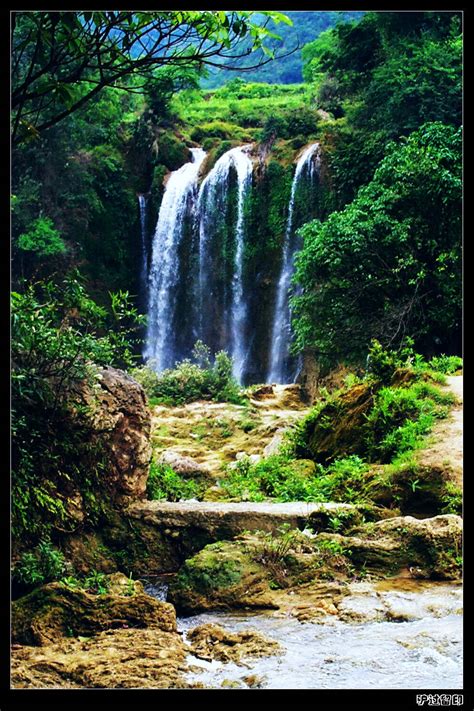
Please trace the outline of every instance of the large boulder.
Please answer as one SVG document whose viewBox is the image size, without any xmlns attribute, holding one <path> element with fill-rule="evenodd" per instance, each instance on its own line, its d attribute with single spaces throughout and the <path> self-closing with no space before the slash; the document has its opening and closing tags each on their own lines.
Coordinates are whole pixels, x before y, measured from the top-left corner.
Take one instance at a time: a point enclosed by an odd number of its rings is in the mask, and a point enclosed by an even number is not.
<svg viewBox="0 0 474 711">
<path fill-rule="evenodd" d="M 120 628 L 157 628 L 167 632 L 176 632 L 176 617 L 174 608 L 170 604 L 159 601 L 145 593 L 141 584 L 129 580 L 119 573 L 112 575 L 109 590 L 104 594 L 96 594 L 58 582 L 45 585 L 12 603 L 12 643 L 43 646 L 58 640 L 62 636 L 90 635 L 105 630 Z"/>
<path fill-rule="evenodd" d="M 205 488 L 215 481 L 207 467 L 198 462 L 191 457 L 182 455 L 172 450 L 164 450 L 161 454 L 158 460 L 157 464 L 170 466 L 177 474 L 186 479 L 191 479 L 201 486 Z"/>
<path fill-rule="evenodd" d="M 145 496 L 152 451 L 150 441 L 151 415 L 143 387 L 125 372 L 111 367 L 106 367 L 98 370 L 92 386 L 88 380 L 76 385 L 68 394 L 73 419 L 80 422 L 87 436 L 106 460 L 108 465 L 102 471 L 101 489 L 105 491 L 110 501 L 120 505 Z"/>
</svg>

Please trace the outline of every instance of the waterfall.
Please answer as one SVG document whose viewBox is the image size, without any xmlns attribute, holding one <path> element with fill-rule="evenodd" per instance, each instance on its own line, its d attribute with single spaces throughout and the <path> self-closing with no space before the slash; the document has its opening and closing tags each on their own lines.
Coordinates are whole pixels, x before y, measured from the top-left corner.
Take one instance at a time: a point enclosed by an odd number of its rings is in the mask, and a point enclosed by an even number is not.
<svg viewBox="0 0 474 711">
<path fill-rule="evenodd" d="M 176 351 L 176 325 L 174 321 L 174 312 L 176 305 L 176 290 L 180 278 L 179 267 L 179 247 L 183 234 L 185 217 L 190 211 L 196 194 L 198 173 L 206 154 L 201 148 L 192 149 L 192 162 L 186 164 L 171 173 L 168 179 L 159 212 L 152 248 L 151 262 L 148 283 L 148 320 L 146 346 L 143 355 L 146 360 L 151 360 L 155 369 L 159 371 L 173 366 L 178 355 Z"/>
<path fill-rule="evenodd" d="M 289 350 L 292 336 L 291 329 L 291 313 L 289 303 L 289 293 L 294 267 L 294 257 L 297 245 L 295 241 L 291 239 L 294 231 L 294 208 L 297 189 L 303 174 L 312 182 L 319 171 L 320 158 L 319 143 L 314 143 L 304 151 L 297 163 L 292 183 L 286 228 L 283 246 L 282 265 L 278 285 L 272 331 L 270 364 L 267 381 L 280 383 L 293 382 L 297 374 L 294 367 L 292 372 Z"/>
<path fill-rule="evenodd" d="M 140 215 L 141 240 L 142 252 L 141 277 L 140 281 L 146 290 L 148 266 L 148 251 L 147 246 L 146 223 L 146 198 L 144 194 L 138 194 L 139 209 Z"/>
<path fill-rule="evenodd" d="M 201 339 L 207 342 L 212 339 L 206 337 L 212 324 L 212 303 L 218 299 L 215 270 L 212 257 L 212 237 L 218 222 L 227 219 L 229 185 L 231 170 L 235 170 L 237 178 L 237 211 L 235 223 L 234 256 L 230 294 L 225 291 L 221 294 L 223 345 L 229 350 L 233 360 L 233 375 L 241 383 L 244 370 L 246 354 L 245 331 L 247 311 L 243 285 L 243 260 L 245 239 L 244 210 L 246 197 L 251 184 L 253 165 L 247 154 L 250 146 L 242 146 L 231 149 L 221 156 L 201 185 L 198 201 L 199 223 L 199 294 L 197 302 L 199 306 L 199 334 Z"/>
</svg>

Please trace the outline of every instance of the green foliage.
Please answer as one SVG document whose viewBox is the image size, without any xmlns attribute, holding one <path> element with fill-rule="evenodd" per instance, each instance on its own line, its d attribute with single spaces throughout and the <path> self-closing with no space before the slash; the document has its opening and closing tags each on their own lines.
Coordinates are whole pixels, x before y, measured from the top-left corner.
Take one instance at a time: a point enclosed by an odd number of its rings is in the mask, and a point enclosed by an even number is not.
<svg viewBox="0 0 474 711">
<path fill-rule="evenodd" d="M 341 209 L 356 196 L 357 190 L 371 180 L 377 165 L 384 155 L 387 142 L 408 135 L 428 122 L 438 121 L 458 127 L 461 123 L 462 61 L 461 17 L 459 13 L 413 12 L 369 12 L 357 23 L 342 24 L 322 34 L 303 48 L 304 77 L 310 84 L 318 106 L 330 112 L 339 120 L 327 125 L 324 140 L 327 165 L 336 209 Z"/>
<path fill-rule="evenodd" d="M 453 405 L 453 396 L 449 394 L 444 394 L 432 385 L 421 382 L 406 388 L 383 388 L 378 391 L 375 398 L 374 406 L 367 418 L 367 451 L 369 458 L 373 461 L 388 462 L 401 453 L 415 449 L 419 444 L 422 437 L 431 429 L 436 417 L 446 417 L 446 405 Z"/>
<path fill-rule="evenodd" d="M 189 149 L 186 144 L 172 133 L 168 132 L 163 132 L 158 139 L 158 159 L 162 165 L 166 166 L 171 171 L 176 170 L 191 159 Z M 153 180 L 156 180 L 155 175 Z"/>
<path fill-rule="evenodd" d="M 54 228 L 54 223 L 50 218 L 44 217 L 39 217 L 33 222 L 29 231 L 19 235 L 17 243 L 19 248 L 23 251 L 35 253 L 38 258 L 51 257 L 66 252 L 66 247 L 60 235 L 59 231 Z"/>
<path fill-rule="evenodd" d="M 255 67 L 255 59 L 250 60 L 253 69 L 242 72 L 243 79 L 239 77 L 229 80 L 229 73 L 213 68 L 201 84 L 208 88 L 219 86 L 223 84 L 222 91 L 232 85 L 232 91 L 237 91 L 244 82 L 255 82 L 282 83 L 290 86 L 302 80 L 302 52 L 298 50 L 278 60 L 259 67 Z M 299 11 L 288 11 L 284 14 L 291 20 L 293 24 L 279 24 L 278 29 L 278 34 L 281 38 L 281 45 L 287 53 L 297 46 L 305 48 L 306 44 L 340 22 L 345 21 L 356 20 L 364 14 L 358 11 Z M 246 66 L 250 61 L 240 60 L 239 68 Z M 278 48 L 279 44 L 275 39 L 274 46 Z M 268 45 L 273 45 L 270 39 Z M 232 77 L 237 72 L 232 72 Z"/>
<path fill-rule="evenodd" d="M 270 115 L 267 119 L 259 137 L 261 141 L 268 141 L 269 139 L 282 138 L 287 139 L 292 138 L 296 135 L 308 137 L 308 136 L 316 134 L 318 127 L 318 117 L 315 111 L 308 107 L 301 107 L 297 112 L 293 111 L 284 111 Z"/>
<path fill-rule="evenodd" d="M 251 137 L 247 131 L 235 124 L 217 120 L 216 120 L 198 125 L 191 131 L 190 136 L 192 140 L 202 144 L 207 138 L 217 138 L 223 140 L 233 139 L 231 140 L 242 141 L 251 140 Z"/>
<path fill-rule="evenodd" d="M 259 543 L 255 550 L 253 558 L 256 562 L 264 566 L 269 570 L 274 586 L 282 588 L 287 587 L 287 571 L 286 566 L 289 553 L 296 543 L 299 536 L 299 531 L 291 528 L 289 524 L 285 524 L 279 528 L 277 535 L 270 532 L 259 532 Z"/>
<path fill-rule="evenodd" d="M 243 404 L 245 399 L 241 392 L 238 384 L 232 376 L 232 361 L 226 352 L 220 351 L 211 359 L 209 348 L 200 342 L 196 342 L 193 354 L 195 362 L 186 359 L 177 364 L 175 368 L 156 373 L 151 368 L 152 363 L 132 370 L 133 377 L 142 384 L 149 397 L 153 398 L 156 404 L 160 403 L 172 405 L 177 405 L 195 401 L 201 399 Z"/>
<path fill-rule="evenodd" d="M 308 474 L 298 463 L 287 454 L 270 456 L 254 464 L 248 459 L 241 459 L 231 468 L 227 468 L 226 477 L 219 482 L 230 497 L 251 501 L 262 501 L 269 498 L 281 501 L 314 501 L 318 502 L 333 501 L 359 503 L 365 500 L 361 492 L 365 474 L 369 468 L 359 456 L 352 456 L 335 461 L 327 468 L 319 467 L 315 474 Z"/>
<path fill-rule="evenodd" d="M 253 465 L 247 457 L 237 461 L 233 468 L 228 467 L 225 478 L 220 481 L 221 486 L 232 498 L 237 497 L 243 500 L 252 501 L 262 501 L 267 498 L 274 498 L 280 501 L 323 501 L 314 479 L 309 476 L 284 455 L 272 455 L 254 464 Z"/>
<path fill-rule="evenodd" d="M 133 12 L 114 11 L 98 12 L 15 12 L 12 25 L 12 122 L 14 143 L 31 140 L 77 111 L 107 87 L 115 86 L 126 90 L 136 80 L 153 80 L 159 91 L 151 93 L 166 104 L 166 95 L 171 91 L 167 79 L 181 77 L 184 69 L 202 69 L 209 61 L 212 65 L 219 56 L 224 63 L 259 50 L 272 57 L 275 49 L 268 46 L 268 40 L 278 40 L 278 36 L 259 21 L 262 15 L 275 24 L 290 22 L 282 13 L 265 11 L 257 18 L 255 12 L 173 11 Z M 158 76 L 149 76 L 155 67 L 159 68 Z"/>
<path fill-rule="evenodd" d="M 190 479 L 185 479 L 175 472 L 169 465 L 163 464 L 157 464 L 156 461 L 152 461 L 147 482 L 147 495 L 149 499 L 154 500 L 178 501 L 182 499 L 187 499 L 196 498 L 199 494 L 199 487 L 197 483 Z"/>
<path fill-rule="evenodd" d="M 74 589 L 81 589 L 89 593 L 100 595 L 104 595 L 109 592 L 110 584 L 109 580 L 106 574 L 93 569 L 87 575 L 78 577 L 74 575 L 63 577 L 60 582 Z M 132 594 L 134 593 L 127 590 L 127 594 Z"/>
<path fill-rule="evenodd" d="M 463 504 L 463 491 L 453 482 L 448 482 L 445 488 L 445 492 L 442 497 L 443 507 L 440 513 L 445 514 L 454 514 L 462 516 Z"/>
<path fill-rule="evenodd" d="M 449 356 L 442 354 L 439 356 L 435 356 L 431 358 L 428 364 L 429 368 L 437 372 L 440 372 L 447 375 L 450 375 L 462 369 L 463 365 L 463 361 L 461 357 L 457 356 Z"/>
<path fill-rule="evenodd" d="M 297 257 L 296 279 L 303 293 L 293 298 L 294 324 L 297 350 L 312 349 L 320 359 L 332 364 L 343 359 L 352 362 L 363 362 L 371 339 L 376 338 L 385 346 L 397 346 L 408 336 L 413 338 L 417 349 L 422 353 L 437 342 L 439 348 L 457 348 L 460 333 L 461 271 L 461 139 L 460 132 L 438 123 L 425 125 L 400 145 L 392 145 L 370 184 L 360 190 L 357 198 L 341 212 L 335 212 L 323 223 L 317 220 L 307 224 L 300 231 L 304 239 L 304 247 Z"/>
<path fill-rule="evenodd" d="M 196 89 L 199 85 L 199 77 L 198 68 L 192 67 L 167 67 L 165 66 L 157 70 L 151 80 L 147 82 L 146 89 L 146 96 L 148 105 L 153 112 L 158 123 L 171 116 L 171 101 L 174 94 L 178 91 L 189 89 Z"/>
<path fill-rule="evenodd" d="M 28 586 L 36 586 L 59 580 L 64 574 L 67 568 L 65 558 L 61 551 L 54 547 L 48 539 L 42 539 L 32 552 L 26 552 L 22 554 L 18 562 L 14 567 L 12 573 L 13 581 Z"/>
</svg>

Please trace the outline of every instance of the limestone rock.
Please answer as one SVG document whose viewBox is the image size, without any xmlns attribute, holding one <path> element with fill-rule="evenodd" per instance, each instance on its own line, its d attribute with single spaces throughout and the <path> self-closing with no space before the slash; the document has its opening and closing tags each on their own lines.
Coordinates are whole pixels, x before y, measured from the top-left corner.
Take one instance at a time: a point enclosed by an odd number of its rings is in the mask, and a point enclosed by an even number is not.
<svg viewBox="0 0 474 711">
<path fill-rule="evenodd" d="M 249 629 L 241 632 L 232 633 L 217 625 L 210 623 L 198 626 L 187 633 L 187 640 L 190 644 L 193 653 L 196 657 L 209 661 L 215 660 L 223 662 L 233 662 L 240 665 L 242 658 L 250 657 L 254 658 L 282 654 L 281 644 L 267 638 L 257 631 Z"/>
<path fill-rule="evenodd" d="M 67 635 L 88 635 L 114 628 L 155 628 L 170 632 L 176 631 L 176 618 L 174 609 L 170 604 L 161 602 L 143 592 L 143 588 L 138 583 L 129 587 L 127 578 L 119 573 L 112 577 L 112 589 L 106 594 L 100 595 L 73 588 L 61 583 L 51 583 L 38 588 L 31 593 L 12 603 L 12 641 L 18 643 L 43 646 Z M 120 576 L 126 581 L 120 581 Z"/>
<path fill-rule="evenodd" d="M 103 631 L 89 638 L 70 638 L 62 637 L 47 646 L 37 647 L 14 645 L 12 653 L 12 685 L 14 689 L 49 688 L 186 688 L 193 685 L 186 683 L 183 676 L 186 671 L 186 652 L 181 636 L 175 632 L 155 628 L 151 629 L 116 629 Z"/>
<path fill-rule="evenodd" d="M 78 385 L 67 395 L 72 404 L 88 408 L 86 412 L 82 410 L 73 415 L 89 433 L 91 441 L 101 446 L 104 450 L 108 465 L 104 472 L 103 488 L 114 503 L 122 503 L 145 496 L 151 453 L 150 436 L 151 416 L 143 387 L 125 372 L 111 367 L 98 369 L 94 386 L 84 381 Z"/>
<path fill-rule="evenodd" d="M 265 447 L 263 451 L 263 456 L 267 457 L 278 453 L 281 444 L 283 440 L 283 434 L 285 430 L 281 428 L 276 431 L 276 432 L 272 439 Z"/>
</svg>

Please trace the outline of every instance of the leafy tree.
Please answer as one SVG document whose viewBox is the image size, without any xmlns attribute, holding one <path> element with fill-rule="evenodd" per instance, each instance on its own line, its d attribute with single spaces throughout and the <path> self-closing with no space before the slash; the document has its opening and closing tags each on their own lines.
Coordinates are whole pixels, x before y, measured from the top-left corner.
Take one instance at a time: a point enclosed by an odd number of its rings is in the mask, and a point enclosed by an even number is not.
<svg viewBox="0 0 474 711">
<path fill-rule="evenodd" d="M 392 144 L 369 185 L 360 189 L 356 199 L 341 212 L 335 212 L 323 223 L 317 219 L 301 228 L 304 246 L 297 259 L 296 279 L 304 292 L 293 299 L 296 348 L 313 350 L 319 358 L 332 363 L 342 360 L 364 361 L 370 339 L 377 338 L 384 346 L 397 347 L 408 336 L 413 337 L 417 350 L 423 353 L 457 351 L 460 336 L 461 232 L 461 130 L 435 122 L 424 126 L 399 144 Z"/>
<path fill-rule="evenodd" d="M 383 156 L 387 142 L 409 134 L 427 122 L 436 121 L 459 126 L 461 121 L 461 78 L 462 44 L 460 13 L 454 12 L 369 12 L 357 23 L 339 24 L 302 49 L 305 61 L 304 74 L 308 81 L 313 82 L 318 105 L 338 118 L 344 116 L 345 120 L 328 127 L 324 141 L 328 147 L 327 157 L 338 206 L 342 207 L 354 198 L 358 187 L 371 181 L 376 166 Z"/>
<path fill-rule="evenodd" d="M 226 66 L 230 61 L 249 55 L 257 48 L 263 49 L 271 56 L 258 62 L 268 61 L 274 54 L 264 44 L 268 37 L 277 38 L 265 26 L 271 22 L 289 22 L 282 13 L 264 12 L 265 23 L 255 24 L 253 12 L 191 11 L 136 12 L 116 10 L 98 12 L 55 12 L 41 11 L 12 13 L 12 100 L 13 121 L 12 138 L 14 144 L 36 136 L 83 106 L 106 87 L 116 87 L 137 90 L 126 83 L 128 78 L 138 76 L 145 80 L 152 78 L 154 69 L 162 67 L 186 68 L 213 65 L 219 57 Z M 243 43 L 247 35 L 251 41 Z"/>
</svg>

